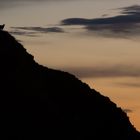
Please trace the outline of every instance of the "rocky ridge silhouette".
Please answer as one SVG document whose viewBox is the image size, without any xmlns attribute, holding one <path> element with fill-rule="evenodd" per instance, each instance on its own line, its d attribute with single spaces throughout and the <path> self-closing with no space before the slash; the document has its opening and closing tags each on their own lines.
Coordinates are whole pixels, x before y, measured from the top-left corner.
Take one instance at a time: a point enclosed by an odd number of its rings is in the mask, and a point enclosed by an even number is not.
<svg viewBox="0 0 140 140">
<path fill-rule="evenodd" d="M 0 30 L 0 99 L 0 103 L 1 119 L 0 123 L 2 137 L 3 135 L 5 139 L 30 140 L 53 140 L 57 139 L 66 140 L 98 140 L 102 139 L 115 140 L 140 140 L 140 134 L 131 123 L 127 115 L 122 109 L 117 107 L 109 98 L 104 96 L 81 81 L 74 76 L 66 72 L 51 69 L 38 64 L 34 59 L 32 55 L 26 52 L 26 49 L 12 36 L 6 31 Z"/>
</svg>

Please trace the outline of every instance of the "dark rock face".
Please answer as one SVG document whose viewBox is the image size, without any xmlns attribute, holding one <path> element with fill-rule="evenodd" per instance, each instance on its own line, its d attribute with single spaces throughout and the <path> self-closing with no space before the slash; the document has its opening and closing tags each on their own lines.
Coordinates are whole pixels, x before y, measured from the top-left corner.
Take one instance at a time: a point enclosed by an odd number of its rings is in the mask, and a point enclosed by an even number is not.
<svg viewBox="0 0 140 140">
<path fill-rule="evenodd" d="M 66 140 L 98 140 L 102 139 L 113 140 L 140 140 L 140 135 L 133 126 L 130 122 L 125 112 L 124 112 L 119 108 L 107 97 L 102 96 L 102 95 L 93 89 L 90 88 L 87 84 L 83 83 L 74 76 L 68 73 L 60 71 L 47 68 L 38 64 L 34 61 L 33 56 L 26 52 L 22 45 L 15 40 L 9 33 L 1 30 L 0 33 L 0 107 L 1 119 L 0 121 L 1 133 L 5 138 L 11 140 L 12 138 L 20 140 L 53 140 L 57 139 Z"/>
</svg>

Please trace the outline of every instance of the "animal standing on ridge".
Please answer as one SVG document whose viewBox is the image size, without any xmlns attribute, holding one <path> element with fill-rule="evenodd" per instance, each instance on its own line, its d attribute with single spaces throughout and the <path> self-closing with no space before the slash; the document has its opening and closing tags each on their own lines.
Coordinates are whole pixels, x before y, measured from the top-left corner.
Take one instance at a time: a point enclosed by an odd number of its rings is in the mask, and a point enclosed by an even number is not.
<svg viewBox="0 0 140 140">
<path fill-rule="evenodd" d="M 5 24 L 1 25 L 0 26 L 0 30 L 3 30 L 5 25 Z"/>
</svg>

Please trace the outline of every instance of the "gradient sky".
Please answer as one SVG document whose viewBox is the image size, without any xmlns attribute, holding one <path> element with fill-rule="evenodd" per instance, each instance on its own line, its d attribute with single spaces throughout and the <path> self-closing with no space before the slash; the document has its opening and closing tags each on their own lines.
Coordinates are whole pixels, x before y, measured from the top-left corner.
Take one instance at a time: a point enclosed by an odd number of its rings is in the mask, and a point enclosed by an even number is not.
<svg viewBox="0 0 140 140">
<path fill-rule="evenodd" d="M 1 24 L 5 23 L 6 25 L 5 29 L 12 33 L 17 39 L 21 41 L 25 48 L 34 55 L 36 61 L 46 66 L 54 68 L 68 71 L 74 74 L 82 80 L 106 96 L 109 96 L 117 105 L 122 107 L 128 114 L 135 127 L 140 130 L 140 77 L 140 40 L 140 0 L 63 0 L 39 0 L 41 1 L 33 0 L 0 0 L 0 12 Z"/>
</svg>

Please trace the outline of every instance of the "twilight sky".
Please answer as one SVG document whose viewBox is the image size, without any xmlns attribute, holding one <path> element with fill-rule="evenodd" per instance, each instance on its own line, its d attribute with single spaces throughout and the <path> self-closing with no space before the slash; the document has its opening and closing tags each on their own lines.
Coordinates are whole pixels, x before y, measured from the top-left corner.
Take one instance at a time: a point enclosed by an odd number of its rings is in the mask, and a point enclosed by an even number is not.
<svg viewBox="0 0 140 140">
<path fill-rule="evenodd" d="M 21 41 L 25 48 L 34 55 L 36 61 L 46 66 L 54 68 L 68 71 L 74 74 L 82 80 L 103 94 L 109 97 L 126 111 L 127 111 L 130 118 L 136 128 L 140 130 L 140 77 L 140 34 L 140 0 L 66 0 L 0 0 L 0 12 L 1 24 L 5 23 L 6 25 L 5 29 L 12 33 L 17 39 Z"/>
</svg>

